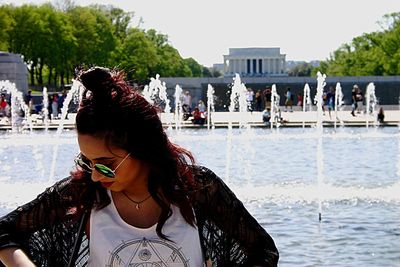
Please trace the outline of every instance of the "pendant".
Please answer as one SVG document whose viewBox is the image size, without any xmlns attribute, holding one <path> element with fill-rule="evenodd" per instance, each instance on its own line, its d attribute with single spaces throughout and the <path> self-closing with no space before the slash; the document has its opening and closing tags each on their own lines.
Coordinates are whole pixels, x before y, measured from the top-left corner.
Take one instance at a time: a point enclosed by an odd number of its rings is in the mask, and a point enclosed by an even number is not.
<svg viewBox="0 0 400 267">
<path fill-rule="evenodd" d="M 139 210 L 140 209 L 139 204 L 136 204 L 136 209 Z"/>
</svg>

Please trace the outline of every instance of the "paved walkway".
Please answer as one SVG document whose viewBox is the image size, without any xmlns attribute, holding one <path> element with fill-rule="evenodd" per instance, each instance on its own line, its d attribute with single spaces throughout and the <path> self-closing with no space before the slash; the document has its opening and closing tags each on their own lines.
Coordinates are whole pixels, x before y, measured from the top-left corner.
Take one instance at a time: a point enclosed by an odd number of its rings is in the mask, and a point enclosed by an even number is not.
<svg viewBox="0 0 400 267">
<path fill-rule="evenodd" d="M 229 123 L 231 123 L 233 127 L 239 126 L 241 122 L 256 127 L 265 127 L 265 126 L 262 120 L 262 112 L 243 113 L 235 112 L 232 114 L 228 112 L 216 112 L 211 114 L 211 122 L 216 127 L 228 127 Z M 317 112 L 315 111 L 306 112 L 298 111 L 291 112 L 281 112 L 281 116 L 283 120 L 282 127 L 302 127 L 303 125 L 307 127 L 314 126 L 317 121 Z M 367 122 L 371 126 L 375 125 L 375 116 L 369 115 L 362 113 L 356 113 L 356 116 L 352 116 L 349 110 L 337 112 L 336 125 L 353 126 L 366 126 Z M 385 125 L 390 126 L 400 126 L 400 110 L 391 109 L 385 111 Z M 163 113 L 160 115 L 163 123 L 164 127 L 172 126 L 175 127 L 174 113 Z M 326 112 L 322 119 L 324 126 L 335 126 L 335 117 L 336 117 L 333 111 L 330 117 L 328 112 Z M 68 114 L 68 119 L 64 121 L 63 128 L 68 129 L 75 129 L 75 118 L 76 114 Z M 46 129 L 46 125 L 40 119 L 32 119 L 32 128 L 36 130 Z M 4 118 L 0 118 L 0 130 L 11 130 L 11 126 L 10 121 Z M 52 120 L 47 127 L 49 130 L 56 130 L 59 126 L 62 120 Z M 197 125 L 193 125 L 189 119 L 188 121 L 181 122 L 181 127 L 187 128 L 192 127 L 202 127 Z M 22 129 L 30 130 L 30 125 L 24 125 Z M 206 123 L 203 127 L 207 127 Z"/>
</svg>

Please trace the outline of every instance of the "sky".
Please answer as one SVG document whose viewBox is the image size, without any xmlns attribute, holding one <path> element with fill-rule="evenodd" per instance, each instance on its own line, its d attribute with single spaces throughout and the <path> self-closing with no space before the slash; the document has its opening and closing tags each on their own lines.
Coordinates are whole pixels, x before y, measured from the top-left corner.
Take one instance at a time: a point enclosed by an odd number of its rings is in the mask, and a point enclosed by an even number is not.
<svg viewBox="0 0 400 267">
<path fill-rule="evenodd" d="M 184 58 L 192 57 L 202 65 L 211 67 L 215 63 L 223 63 L 223 55 L 229 54 L 229 48 L 264 47 L 279 47 L 282 54 L 286 54 L 286 60 L 308 61 L 328 59 L 331 53 L 345 43 L 350 43 L 354 37 L 383 29 L 378 22 L 383 20 L 383 15 L 394 12 L 400 12 L 400 0 L 249 0 L 244 1 L 232 0 L 203 0 L 199 1 L 183 0 L 74 0 L 75 4 L 84 6 L 95 3 L 100 4 L 109 4 L 135 13 L 132 25 L 137 25 L 141 17 L 143 22 L 140 26 L 144 29 L 155 29 L 159 32 L 167 35 L 171 45 L 175 47 Z M 11 3 L 18 5 L 25 3 L 41 4 L 48 1 L 38 0 L 0 0 L 0 4 Z"/>
</svg>

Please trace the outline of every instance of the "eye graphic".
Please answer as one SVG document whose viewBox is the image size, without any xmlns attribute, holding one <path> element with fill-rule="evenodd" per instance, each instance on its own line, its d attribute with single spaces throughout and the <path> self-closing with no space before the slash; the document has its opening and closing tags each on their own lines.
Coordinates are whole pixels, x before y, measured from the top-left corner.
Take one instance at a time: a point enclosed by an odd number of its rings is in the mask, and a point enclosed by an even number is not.
<svg viewBox="0 0 400 267">
<path fill-rule="evenodd" d="M 139 255 L 138 255 L 140 259 L 144 261 L 148 261 L 151 257 L 151 253 L 148 249 L 144 249 L 140 251 L 139 250 Z"/>
</svg>

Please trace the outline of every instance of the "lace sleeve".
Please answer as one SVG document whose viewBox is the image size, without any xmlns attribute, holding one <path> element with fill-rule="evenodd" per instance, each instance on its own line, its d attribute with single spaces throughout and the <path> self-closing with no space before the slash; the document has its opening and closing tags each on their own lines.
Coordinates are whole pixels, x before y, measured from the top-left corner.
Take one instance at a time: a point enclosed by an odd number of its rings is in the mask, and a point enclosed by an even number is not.
<svg viewBox="0 0 400 267">
<path fill-rule="evenodd" d="M 219 255 L 214 252 L 210 253 L 219 258 L 221 254 L 225 254 L 229 261 L 230 266 L 277 266 L 279 255 L 278 251 L 271 236 L 266 232 L 249 212 L 245 208 L 242 203 L 220 178 L 211 171 L 203 167 L 202 183 L 207 184 L 206 190 L 202 190 L 205 195 L 203 195 L 204 201 L 204 216 L 205 220 L 204 224 L 208 237 L 205 239 L 214 239 L 206 241 L 212 245 Z"/>
<path fill-rule="evenodd" d="M 66 266 L 65 262 L 69 261 L 69 254 L 75 239 L 79 216 L 79 208 L 77 204 L 82 197 L 76 197 L 81 194 L 83 190 L 79 190 L 78 184 L 74 185 L 68 177 L 49 187 L 32 201 L 14 210 L 0 219 L 0 248 L 4 248 L 14 246 L 22 248 L 38 266 Z"/>
</svg>

